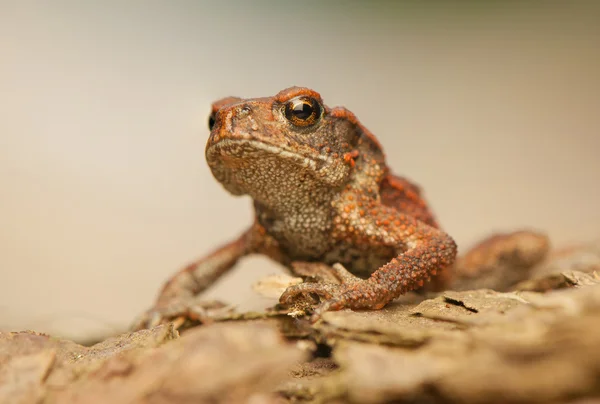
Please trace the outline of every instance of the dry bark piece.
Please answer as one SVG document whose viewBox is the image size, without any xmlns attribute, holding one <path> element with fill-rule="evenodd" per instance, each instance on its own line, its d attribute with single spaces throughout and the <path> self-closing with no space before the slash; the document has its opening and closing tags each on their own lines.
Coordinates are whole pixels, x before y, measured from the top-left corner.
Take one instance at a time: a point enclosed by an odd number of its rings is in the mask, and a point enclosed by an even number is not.
<svg viewBox="0 0 600 404">
<path fill-rule="evenodd" d="M 563 274 L 572 285 L 576 286 L 591 286 L 600 283 L 600 272 L 587 273 L 583 273 L 578 271 L 568 272 Z"/>
<path fill-rule="evenodd" d="M 0 402 L 43 403 L 139 403 L 204 402 L 245 403 L 250 396 L 255 402 L 274 403 L 280 400 L 271 394 L 279 382 L 285 378 L 288 370 L 309 355 L 309 349 L 284 342 L 276 326 L 256 323 L 222 323 L 190 330 L 181 339 L 171 324 L 116 337 L 91 347 L 87 347 L 35 333 L 0 333 Z"/>
<path fill-rule="evenodd" d="M 61 391 L 54 392 L 50 397 L 49 403 L 166 403 L 176 402 L 187 403 L 205 402 L 218 403 L 244 403 L 254 396 L 258 402 L 273 402 L 273 398 L 267 394 L 286 376 L 286 372 L 295 364 L 305 358 L 306 354 L 302 350 L 284 342 L 275 328 L 264 324 L 241 324 L 227 323 L 201 327 L 189 331 L 179 339 L 156 349 L 126 353 L 109 359 L 100 368 Z"/>
<path fill-rule="evenodd" d="M 0 333 L 0 366 L 9 358 L 24 355 L 37 354 L 41 352 L 54 352 L 54 359 L 51 371 L 47 377 L 46 383 L 49 385 L 60 386 L 67 384 L 79 376 L 96 368 L 110 357 L 126 351 L 146 349 L 158 346 L 167 341 L 178 338 L 178 334 L 171 325 L 162 325 L 151 329 L 133 333 L 128 333 L 115 337 L 110 338 L 98 344 L 88 347 L 80 345 L 68 340 L 57 339 L 46 335 L 32 332 Z"/>
<path fill-rule="evenodd" d="M 438 298 L 426 300 L 412 310 L 411 313 L 430 319 L 450 322 L 466 326 L 494 322 L 498 316 L 502 316 L 508 311 L 520 305 L 527 304 L 527 301 L 515 293 L 503 293 L 485 289 L 481 290 L 460 292 L 450 291 L 444 292 Z"/>
<path fill-rule="evenodd" d="M 48 349 L 39 351 L 34 353 L 15 356 L 7 360 L 0 368 L 0 403 L 17 403 L 21 404 L 38 403 L 42 399 L 44 392 L 44 388 L 43 383 L 54 361 L 56 353 L 56 349 Z"/>
<path fill-rule="evenodd" d="M 290 276 L 286 274 L 275 274 L 262 278 L 252 286 L 253 290 L 263 297 L 278 300 L 282 293 L 290 286 L 302 283 L 302 278 Z"/>
<path fill-rule="evenodd" d="M 341 367 L 322 388 L 322 394 L 331 397 L 332 393 L 339 399 L 354 403 L 381 403 L 395 400 L 412 402 L 479 403 L 563 402 L 577 397 L 600 396 L 600 351 L 600 284 L 544 294 L 532 293 L 515 294 L 516 299 L 500 293 L 486 297 L 486 291 L 453 293 L 452 299 L 463 304 L 452 308 L 453 313 L 467 312 L 458 315 L 459 319 L 481 316 L 489 319 L 485 321 L 469 321 L 469 328 L 451 331 L 455 338 L 440 334 L 431 334 L 425 344 L 414 347 L 385 346 L 338 339 L 334 349 L 334 358 Z M 420 304 L 428 307 L 444 305 L 443 295 L 438 298 Z M 465 308 L 479 311 L 474 313 Z M 427 321 L 440 322 L 421 318 Z"/>
<path fill-rule="evenodd" d="M 212 318 L 210 323 L 229 322 L 251 322 L 268 324 L 278 328 L 282 336 L 289 338 L 307 338 L 311 333 L 310 325 L 307 321 L 297 320 L 289 315 L 289 310 L 282 310 L 275 308 L 264 312 L 236 312 L 226 313 Z M 208 324 L 187 319 L 186 321 L 177 326 L 177 330 L 183 335 L 189 331 L 199 326 Z"/>
<path fill-rule="evenodd" d="M 280 395 L 293 402 L 311 402 L 317 398 L 321 400 L 324 399 L 322 385 L 322 380 L 326 379 L 330 376 L 338 369 L 338 365 L 330 358 L 317 358 L 311 361 L 299 364 L 292 370 L 290 379 L 281 384 L 277 390 Z"/>
<path fill-rule="evenodd" d="M 541 276 L 520 282 L 513 289 L 521 291 L 546 292 L 552 290 L 574 287 L 588 286 L 600 283 L 600 273 L 598 272 L 587 273 L 576 271 L 570 271 L 572 272 L 556 273 L 552 273 Z"/>
<path fill-rule="evenodd" d="M 334 359 L 340 364 L 341 368 L 337 381 L 342 386 L 337 393 L 352 403 L 381 403 L 394 399 L 408 399 L 425 396 L 428 383 L 451 369 L 455 358 L 431 357 L 426 351 L 401 349 L 354 342 L 350 343 L 344 342 L 336 349 Z M 455 354 L 460 355 L 462 351 Z"/>
<path fill-rule="evenodd" d="M 334 345 L 337 340 L 346 339 L 381 344 L 415 347 L 422 345 L 434 336 L 444 335 L 449 337 L 454 330 L 458 329 L 457 325 L 451 323 L 435 322 L 413 315 L 412 310 L 418 302 L 422 301 L 423 297 L 412 295 L 407 295 L 403 299 L 399 299 L 379 311 L 352 311 L 348 310 L 324 313 L 322 321 L 314 325 L 315 337 L 318 341 Z"/>
<path fill-rule="evenodd" d="M 457 362 L 458 366 L 435 384 L 439 394 L 453 401 L 476 403 L 505 403 L 528 402 L 545 403 L 579 396 L 600 394 L 600 385 L 596 382 L 600 376 L 600 350 L 597 349 L 600 338 L 600 314 L 591 312 L 578 317 L 571 317 L 552 323 L 541 336 L 535 345 L 515 338 L 512 343 L 499 345 L 480 343 L 478 349 L 473 351 L 471 355 Z"/>
<path fill-rule="evenodd" d="M 533 276 L 538 277 L 551 274 L 561 273 L 575 271 L 587 273 L 600 272 L 600 239 L 594 242 L 560 249 L 553 251 L 543 263 L 534 269 Z"/>
<path fill-rule="evenodd" d="M 67 340 L 56 339 L 47 335 L 31 332 L 0 333 L 0 367 L 2 371 L 0 378 L 0 402 L 38 403 L 47 388 L 62 388 L 78 378 L 98 368 L 109 358 L 128 351 L 142 350 L 158 346 L 169 340 L 177 338 L 177 334 L 170 325 L 163 325 L 152 329 L 123 335 L 108 339 L 91 347 L 86 347 Z"/>
</svg>

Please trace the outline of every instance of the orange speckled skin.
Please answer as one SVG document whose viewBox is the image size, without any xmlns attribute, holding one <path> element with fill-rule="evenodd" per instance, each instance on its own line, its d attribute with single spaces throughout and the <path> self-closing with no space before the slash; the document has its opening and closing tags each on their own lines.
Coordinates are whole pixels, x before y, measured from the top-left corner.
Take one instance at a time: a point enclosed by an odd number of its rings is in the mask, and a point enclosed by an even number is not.
<svg viewBox="0 0 600 404">
<path fill-rule="evenodd" d="M 456 244 L 450 236 L 441 230 L 416 185 L 390 173 L 380 144 L 349 110 L 340 107 L 330 108 L 324 105 L 318 92 L 305 88 L 294 87 L 284 90 L 273 97 L 250 99 L 230 97 L 213 104 L 211 119 L 212 130 L 206 148 L 206 158 L 214 176 L 233 195 L 249 195 L 254 201 L 255 221 L 248 231 L 237 240 L 193 264 L 173 277 L 164 287 L 156 307 L 157 312 L 182 296 L 190 297 L 202 291 L 243 256 L 255 253 L 266 255 L 292 270 L 295 262 L 335 265 L 332 269 L 341 280 L 341 284 L 305 283 L 289 287 L 281 297 L 281 303 L 291 303 L 301 294 L 316 293 L 323 300 L 315 310 L 316 315 L 328 310 L 351 309 L 379 309 L 398 296 L 420 287 L 438 272 L 452 266 L 457 253 Z M 315 106 L 309 119 L 290 119 L 285 106 L 293 105 L 300 100 Z"/>
</svg>

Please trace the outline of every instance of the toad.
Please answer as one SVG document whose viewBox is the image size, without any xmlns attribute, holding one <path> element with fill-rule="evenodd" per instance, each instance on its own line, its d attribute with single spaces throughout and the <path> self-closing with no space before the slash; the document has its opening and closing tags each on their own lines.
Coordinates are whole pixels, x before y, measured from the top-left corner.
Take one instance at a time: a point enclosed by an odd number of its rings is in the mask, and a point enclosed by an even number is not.
<svg viewBox="0 0 600 404">
<path fill-rule="evenodd" d="M 209 120 L 210 135 L 205 149 L 206 159 L 213 175 L 230 194 L 251 196 L 254 206 L 254 222 L 241 236 L 175 274 L 164 286 L 154 307 L 146 313 L 138 323 L 138 328 L 163 322 L 183 314 L 197 302 L 197 296 L 236 264 L 240 258 L 252 254 L 263 254 L 286 267 L 293 273 L 306 273 L 307 268 L 326 266 L 340 282 L 306 282 L 288 287 L 280 298 L 280 303 L 289 305 L 306 294 L 320 297 L 313 311 L 313 320 L 328 310 L 353 309 L 378 310 L 400 295 L 417 289 L 452 266 L 457 253 L 457 247 L 452 237 L 442 230 L 427 204 L 419 187 L 407 179 L 391 172 L 379 141 L 350 111 L 342 107 L 327 108 L 319 93 L 307 88 L 291 87 L 271 97 L 246 99 L 231 97 L 214 102 Z"/>
</svg>

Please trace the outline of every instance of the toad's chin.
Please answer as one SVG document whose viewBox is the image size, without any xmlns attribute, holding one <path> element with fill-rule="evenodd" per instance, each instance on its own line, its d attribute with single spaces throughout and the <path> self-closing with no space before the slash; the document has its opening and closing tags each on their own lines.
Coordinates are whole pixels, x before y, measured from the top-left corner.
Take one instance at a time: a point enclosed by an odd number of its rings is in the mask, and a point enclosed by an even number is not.
<svg viewBox="0 0 600 404">
<path fill-rule="evenodd" d="M 257 199 L 262 199 L 263 190 L 269 189 L 292 192 L 301 184 L 313 183 L 315 185 L 319 183 L 335 186 L 345 181 L 349 173 L 349 167 L 342 160 L 322 155 L 307 156 L 276 146 L 264 142 L 253 140 L 222 139 L 218 142 L 210 145 L 206 150 L 206 156 L 208 164 L 214 176 L 230 192 L 235 195 L 247 194 Z"/>
</svg>

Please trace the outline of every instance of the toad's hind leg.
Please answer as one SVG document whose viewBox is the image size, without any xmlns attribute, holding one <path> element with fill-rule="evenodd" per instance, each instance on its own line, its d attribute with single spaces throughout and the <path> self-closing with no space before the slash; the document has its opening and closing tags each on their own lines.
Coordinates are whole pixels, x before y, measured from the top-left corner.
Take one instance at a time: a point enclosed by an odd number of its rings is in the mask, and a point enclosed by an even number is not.
<svg viewBox="0 0 600 404">
<path fill-rule="evenodd" d="M 416 219 L 435 228 L 439 228 L 439 225 L 428 205 L 419 187 L 415 184 L 403 177 L 396 176 L 392 174 L 388 174 L 381 183 L 380 188 L 381 202 L 383 205 L 391 207 Z"/>
</svg>

